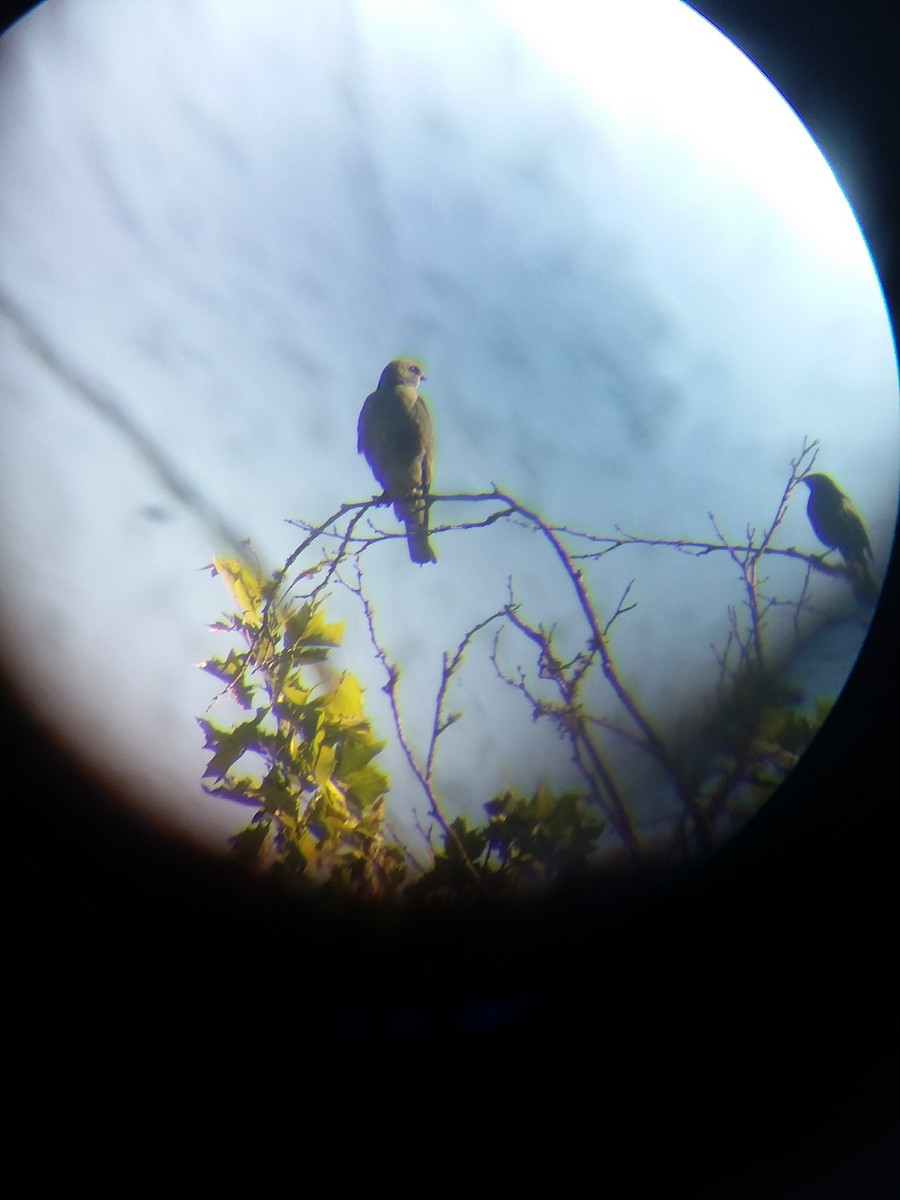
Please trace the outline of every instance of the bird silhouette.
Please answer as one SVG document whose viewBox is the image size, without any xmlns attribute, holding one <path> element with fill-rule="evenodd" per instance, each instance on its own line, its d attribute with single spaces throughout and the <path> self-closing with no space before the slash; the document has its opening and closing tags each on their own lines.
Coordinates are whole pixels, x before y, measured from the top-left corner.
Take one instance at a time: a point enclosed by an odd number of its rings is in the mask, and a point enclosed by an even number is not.
<svg viewBox="0 0 900 1200">
<path fill-rule="evenodd" d="M 428 500 L 433 468 L 433 433 L 430 415 L 424 400 L 418 393 L 418 385 L 426 377 L 417 363 L 406 359 L 396 359 L 387 364 L 381 374 L 376 390 L 367 397 L 361 409 L 358 424 L 358 451 L 363 454 L 384 492 L 386 501 L 393 501 L 395 515 L 405 524 L 410 560 L 420 564 L 437 561 L 428 539 Z"/>
<path fill-rule="evenodd" d="M 824 545 L 838 550 L 844 560 L 856 598 L 861 602 L 869 602 L 877 598 L 878 588 L 870 566 L 872 555 L 869 538 L 862 520 L 850 500 L 827 474 L 815 473 L 805 476 L 802 481 L 809 487 L 807 513 L 814 533 Z"/>
</svg>

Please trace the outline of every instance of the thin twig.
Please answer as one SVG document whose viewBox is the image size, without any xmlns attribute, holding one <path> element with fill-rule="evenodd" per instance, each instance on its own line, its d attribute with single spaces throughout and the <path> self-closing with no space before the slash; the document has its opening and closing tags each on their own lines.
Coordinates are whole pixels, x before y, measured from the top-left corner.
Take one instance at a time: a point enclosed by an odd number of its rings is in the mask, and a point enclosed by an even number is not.
<svg viewBox="0 0 900 1200">
<path fill-rule="evenodd" d="M 442 673 L 435 704 L 433 726 L 426 760 L 425 775 L 430 781 L 433 773 L 434 761 L 438 739 L 458 718 L 458 713 L 444 717 L 444 705 L 449 684 L 460 665 L 464 654 L 475 635 L 487 626 L 505 615 L 505 609 L 501 609 L 473 626 L 461 639 L 451 658 L 444 652 L 442 664 Z"/>
<path fill-rule="evenodd" d="M 445 815 L 427 769 L 423 770 L 418 761 L 407 738 L 399 706 L 397 687 L 400 675 L 398 667 L 389 661 L 385 650 L 377 635 L 373 607 L 363 589 L 361 568 L 357 559 L 355 566 L 357 580 L 355 584 L 341 579 L 347 589 L 357 597 L 363 609 L 372 647 L 387 676 L 387 681 L 383 689 L 388 698 L 399 744 L 410 769 L 417 780 L 429 803 L 431 813 L 442 829 L 448 844 L 452 845 L 465 870 L 480 891 L 484 889 L 484 882 L 468 855 L 456 831 Z"/>
</svg>

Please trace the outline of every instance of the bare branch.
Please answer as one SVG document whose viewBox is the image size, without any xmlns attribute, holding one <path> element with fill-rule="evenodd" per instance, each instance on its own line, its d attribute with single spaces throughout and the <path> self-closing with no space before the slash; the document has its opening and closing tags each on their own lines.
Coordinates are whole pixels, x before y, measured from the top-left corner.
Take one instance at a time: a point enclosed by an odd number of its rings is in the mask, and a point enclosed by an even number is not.
<svg viewBox="0 0 900 1200">
<path fill-rule="evenodd" d="M 634 610 L 637 606 L 636 602 L 626 606 L 625 602 L 631 591 L 635 581 L 632 579 L 627 585 L 617 604 L 616 608 L 612 615 L 606 623 L 604 627 L 604 634 L 608 635 L 611 628 L 616 619 L 625 613 Z"/>
<path fill-rule="evenodd" d="M 461 664 L 465 652 L 475 635 L 491 623 L 505 615 L 505 609 L 501 609 L 478 623 L 466 632 L 451 658 L 445 653 L 443 657 L 442 673 L 435 704 L 433 727 L 426 761 L 425 774 L 428 779 L 432 779 L 434 761 L 438 739 L 458 718 L 457 713 L 444 717 L 444 707 L 449 683 Z"/>
<path fill-rule="evenodd" d="M 691 814 L 699 841 L 705 850 L 711 849 L 711 833 L 704 813 L 696 803 L 678 765 L 652 723 L 623 682 L 614 663 L 607 640 L 587 592 L 581 571 L 577 568 L 557 535 L 534 513 L 504 494 L 497 494 L 541 532 L 552 548 L 570 581 L 590 631 L 589 645 L 598 651 L 603 672 L 621 705 L 645 738 L 649 751 L 665 769 L 673 783 L 682 803 Z"/>
<path fill-rule="evenodd" d="M 394 824 L 390 821 L 385 821 L 385 827 L 396 845 L 398 846 L 410 866 L 420 875 L 424 875 L 429 868 L 425 867 L 413 854 L 404 840 L 400 837 Z M 424 834 L 420 827 L 417 820 L 417 827 L 419 832 Z"/>
<path fill-rule="evenodd" d="M 584 714 L 578 695 L 578 688 L 583 672 L 574 678 L 568 674 L 553 652 L 549 636 L 540 628 L 533 627 L 511 608 L 507 608 L 506 615 L 511 624 L 537 647 L 540 676 L 551 680 L 556 686 L 562 701 L 561 705 L 555 706 L 535 696 L 528 687 L 522 672 L 518 681 L 511 680 L 500 670 L 495 653 L 493 660 L 499 674 L 530 700 L 535 717 L 543 716 L 553 719 L 570 742 L 573 760 L 587 783 L 592 794 L 633 856 L 640 861 L 642 853 L 624 798 L 609 766 L 589 731 L 589 718 Z M 645 739 L 642 743 L 644 750 L 649 748 Z"/>
<path fill-rule="evenodd" d="M 388 659 L 387 654 L 377 635 L 373 607 L 363 588 L 361 568 L 357 559 L 355 563 L 356 580 L 355 585 L 340 576 L 341 581 L 348 590 L 357 597 L 362 607 L 373 649 L 387 676 L 387 681 L 382 690 L 387 695 L 399 744 L 409 766 L 428 800 L 431 814 L 442 828 L 448 845 L 452 845 L 464 868 L 479 890 L 483 890 L 484 884 L 467 853 L 456 831 L 445 816 L 430 777 L 431 754 L 429 754 L 429 765 L 424 769 L 420 766 L 407 737 L 400 710 L 397 689 L 400 676 L 399 668 Z"/>
<path fill-rule="evenodd" d="M 413 808 L 413 812 L 415 827 L 427 845 L 433 857 L 434 856 L 433 833 L 433 825 L 427 831 L 422 827 L 417 809 Z"/>
</svg>

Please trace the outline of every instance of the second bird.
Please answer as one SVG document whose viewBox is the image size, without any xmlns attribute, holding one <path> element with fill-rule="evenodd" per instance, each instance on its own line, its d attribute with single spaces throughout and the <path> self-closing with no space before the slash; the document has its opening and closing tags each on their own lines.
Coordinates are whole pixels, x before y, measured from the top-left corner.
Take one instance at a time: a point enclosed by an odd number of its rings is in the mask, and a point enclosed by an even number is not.
<svg viewBox="0 0 900 1200">
<path fill-rule="evenodd" d="M 869 564 L 872 556 L 869 540 L 863 521 L 849 499 L 828 475 L 818 473 L 805 476 L 802 480 L 810 490 L 807 512 L 811 526 L 818 539 L 826 546 L 837 549 L 844 560 L 856 598 L 861 602 L 870 602 L 878 596 L 878 588 Z"/>
<path fill-rule="evenodd" d="M 428 500 L 433 468 L 433 433 L 430 415 L 424 400 L 418 393 L 419 383 L 426 378 L 419 366 L 411 360 L 397 359 L 390 362 L 382 371 L 377 388 L 364 402 L 358 421 L 358 451 L 364 455 L 376 478 L 384 490 L 386 499 L 393 501 L 395 514 L 405 524 L 410 557 L 413 562 L 421 564 L 437 561 L 428 539 Z"/>
</svg>

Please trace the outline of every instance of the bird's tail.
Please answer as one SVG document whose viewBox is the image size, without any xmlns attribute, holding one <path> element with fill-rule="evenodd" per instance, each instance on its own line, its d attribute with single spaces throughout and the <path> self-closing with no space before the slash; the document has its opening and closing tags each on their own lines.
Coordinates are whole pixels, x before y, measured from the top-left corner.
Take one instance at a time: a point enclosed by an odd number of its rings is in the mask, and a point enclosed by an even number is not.
<svg viewBox="0 0 900 1200">
<path fill-rule="evenodd" d="M 418 564 L 436 562 L 436 555 L 430 544 L 428 534 L 428 508 L 426 498 L 418 492 L 414 497 L 397 504 L 395 508 L 396 515 L 406 525 L 408 548 L 411 561 Z"/>
<path fill-rule="evenodd" d="M 407 538 L 410 557 L 412 562 L 422 564 L 436 561 L 436 555 L 429 542 L 427 530 L 418 528 L 407 525 Z"/>
<path fill-rule="evenodd" d="M 845 559 L 855 598 L 860 603 L 866 604 L 874 602 L 877 598 L 879 590 L 876 581 L 868 563 L 864 557 Z"/>
</svg>

